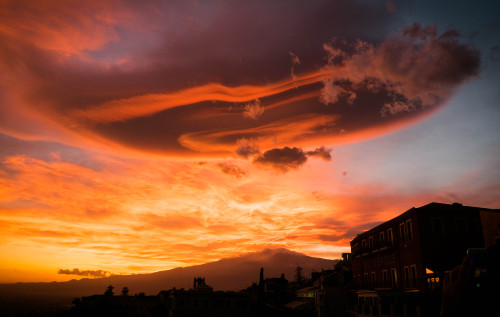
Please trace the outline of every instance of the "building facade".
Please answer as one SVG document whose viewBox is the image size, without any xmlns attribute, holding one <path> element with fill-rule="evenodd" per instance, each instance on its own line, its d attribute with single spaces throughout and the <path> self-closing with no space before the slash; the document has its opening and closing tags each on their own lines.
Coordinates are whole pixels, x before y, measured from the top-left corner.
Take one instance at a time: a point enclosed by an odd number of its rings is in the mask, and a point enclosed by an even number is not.
<svg viewBox="0 0 500 317">
<path fill-rule="evenodd" d="M 460 263 L 469 248 L 484 248 L 496 234 L 490 230 L 483 232 L 483 223 L 486 216 L 491 222 L 500 221 L 500 210 L 495 210 L 451 204 L 431 203 L 418 208 L 412 208 L 399 216 L 359 235 L 351 241 L 353 278 L 357 289 L 374 289 L 427 290 L 435 284 L 440 284 L 439 278 L 444 273 Z"/>
<path fill-rule="evenodd" d="M 351 316 L 437 316 L 439 312 L 440 298 L 439 290 L 444 274 L 461 263 L 469 248 L 486 248 L 493 245 L 500 235 L 500 210 L 464 206 L 457 203 L 451 204 L 432 203 L 418 208 L 413 208 L 394 218 L 359 235 L 351 241 L 353 278 L 356 291 L 356 299 L 350 310 Z"/>
</svg>

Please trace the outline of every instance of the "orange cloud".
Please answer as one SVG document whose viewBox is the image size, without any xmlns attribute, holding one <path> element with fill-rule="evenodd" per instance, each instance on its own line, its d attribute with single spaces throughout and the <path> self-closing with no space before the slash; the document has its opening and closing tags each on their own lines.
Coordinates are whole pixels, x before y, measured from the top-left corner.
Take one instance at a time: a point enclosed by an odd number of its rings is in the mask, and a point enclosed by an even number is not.
<svg viewBox="0 0 500 317">
<path fill-rule="evenodd" d="M 319 116 L 311 114 L 307 114 L 301 116 L 293 117 L 276 121 L 268 124 L 252 128 L 226 131 L 210 131 L 198 133 L 192 133 L 181 135 L 178 140 L 181 145 L 190 149 L 201 152 L 234 152 L 239 145 L 237 140 L 248 139 L 255 142 L 262 148 L 269 148 L 275 145 L 300 144 L 315 136 L 315 131 L 318 127 L 331 128 L 335 125 L 336 116 L 332 115 L 327 115 Z M 224 140 L 230 140 L 225 145 L 222 141 Z M 301 131 L 300 136 L 296 132 Z"/>
<path fill-rule="evenodd" d="M 91 107 L 84 110 L 77 110 L 69 115 L 75 121 L 83 121 L 88 120 L 103 123 L 128 120 L 133 118 L 151 115 L 158 112 L 176 107 L 188 105 L 204 101 L 247 102 L 268 96 L 278 94 L 293 89 L 298 86 L 304 86 L 319 82 L 329 75 L 330 71 L 321 71 L 302 76 L 294 80 L 286 80 L 275 83 L 271 85 L 261 86 L 251 86 L 227 87 L 223 85 L 213 83 L 191 88 L 168 94 L 150 94 L 132 97 L 127 99 L 115 100 Z"/>
</svg>

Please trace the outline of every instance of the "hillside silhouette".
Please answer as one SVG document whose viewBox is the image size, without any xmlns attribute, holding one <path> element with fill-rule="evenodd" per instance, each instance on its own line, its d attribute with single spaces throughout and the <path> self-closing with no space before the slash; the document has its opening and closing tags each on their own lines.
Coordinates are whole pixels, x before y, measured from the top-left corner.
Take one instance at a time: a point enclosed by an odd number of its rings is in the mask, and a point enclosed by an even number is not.
<svg viewBox="0 0 500 317">
<path fill-rule="evenodd" d="M 86 278 L 64 282 L 0 284 L 0 304 L 13 303 L 20 299 L 28 298 L 35 303 L 39 300 L 45 304 L 53 302 L 55 307 L 60 303 L 70 303 L 72 298 L 104 293 L 107 286 L 111 284 L 117 289 L 128 287 L 131 295 L 144 292 L 149 295 L 154 295 L 163 290 L 174 288 L 192 288 L 193 276 L 204 276 L 209 284 L 216 290 L 231 290 L 238 291 L 258 281 L 261 266 L 265 268 L 266 277 L 278 277 L 283 273 L 288 279 L 293 280 L 297 266 L 303 267 L 303 273 L 307 276 L 314 270 L 333 268 L 338 261 L 312 257 L 285 249 L 279 249 L 268 249 L 231 258 L 225 258 L 218 261 L 188 267 L 178 268 L 147 274 L 123 275 L 92 279 Z"/>
</svg>

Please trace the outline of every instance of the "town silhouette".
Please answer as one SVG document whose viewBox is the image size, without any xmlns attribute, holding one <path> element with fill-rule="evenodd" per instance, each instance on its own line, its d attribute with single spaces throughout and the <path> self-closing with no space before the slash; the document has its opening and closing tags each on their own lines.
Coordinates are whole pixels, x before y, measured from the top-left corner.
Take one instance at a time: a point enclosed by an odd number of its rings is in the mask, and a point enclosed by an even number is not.
<svg viewBox="0 0 500 317">
<path fill-rule="evenodd" d="M 431 203 L 418 208 L 412 208 L 392 219 L 357 235 L 351 242 L 351 253 L 343 253 L 342 258 L 329 269 L 320 268 L 306 274 L 302 266 L 295 266 L 292 276 L 267 276 L 265 266 L 255 271 L 255 281 L 249 281 L 247 287 L 238 291 L 220 291 L 210 285 L 210 276 L 193 276 L 192 287 L 187 289 L 174 287 L 155 294 L 136 293 L 132 294 L 127 286 L 117 289 L 111 283 L 99 294 L 74 298 L 64 309 L 39 311 L 19 311 L 14 308 L 0 310 L 1 316 L 159 316 L 182 317 L 271 316 L 338 317 L 357 316 L 417 317 L 434 316 L 494 316 L 500 280 L 500 210 L 464 206 L 457 203 L 451 204 Z M 288 252 L 292 257 L 301 255 L 281 248 L 273 257 Z M 29 301 L 29 295 L 24 300 Z"/>
</svg>

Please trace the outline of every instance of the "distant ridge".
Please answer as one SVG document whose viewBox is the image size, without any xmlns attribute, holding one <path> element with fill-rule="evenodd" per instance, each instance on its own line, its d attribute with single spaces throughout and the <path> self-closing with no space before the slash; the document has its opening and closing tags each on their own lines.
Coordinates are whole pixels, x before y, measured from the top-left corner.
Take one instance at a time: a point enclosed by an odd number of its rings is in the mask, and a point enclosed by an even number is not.
<svg viewBox="0 0 500 317">
<path fill-rule="evenodd" d="M 67 282 L 33 283 L 0 284 L 0 297 L 11 296 L 33 296 L 78 297 L 104 293 L 106 287 L 110 284 L 115 287 L 115 293 L 119 294 L 122 288 L 127 286 L 132 294 L 144 292 L 148 295 L 156 295 L 159 291 L 174 288 L 192 288 L 193 277 L 202 276 L 206 278 L 206 282 L 216 290 L 231 290 L 238 291 L 245 288 L 254 282 L 258 282 L 260 268 L 264 267 L 264 277 L 279 277 L 283 272 L 288 280 L 293 281 L 296 267 L 301 266 L 305 275 L 309 275 L 314 270 L 333 268 L 338 261 L 312 257 L 282 248 L 277 249 L 266 249 L 260 252 L 253 252 L 200 265 L 174 269 L 147 274 L 125 275 L 110 276 L 105 278 L 72 280 Z"/>
</svg>

